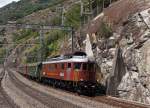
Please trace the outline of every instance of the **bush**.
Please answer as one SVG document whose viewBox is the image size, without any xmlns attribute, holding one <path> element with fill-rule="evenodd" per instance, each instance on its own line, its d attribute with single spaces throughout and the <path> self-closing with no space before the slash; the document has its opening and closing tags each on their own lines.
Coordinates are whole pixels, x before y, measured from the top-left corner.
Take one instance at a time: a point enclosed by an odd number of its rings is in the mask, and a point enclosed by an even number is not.
<svg viewBox="0 0 150 108">
<path fill-rule="evenodd" d="M 27 56 L 23 58 L 25 60 L 22 60 L 26 63 L 29 63 L 38 62 L 38 58 L 40 51 L 40 45 L 36 44 L 38 45 L 35 45 L 29 48 L 30 47 L 26 48 L 26 51 L 25 49 L 24 54 Z"/>
<path fill-rule="evenodd" d="M 39 35 L 38 32 L 34 31 L 30 29 L 26 29 L 28 30 L 20 30 L 19 32 L 15 33 L 13 33 L 13 41 L 16 42 L 21 43 L 19 42 L 23 39 L 25 42 L 27 38 L 35 37 Z"/>
<path fill-rule="evenodd" d="M 75 5 L 66 13 L 65 18 L 66 16 L 65 25 L 68 26 L 73 26 L 76 30 L 80 25 L 80 19 L 81 21 L 80 12 L 80 6 L 81 5 L 77 4 Z"/>
<path fill-rule="evenodd" d="M 45 47 L 46 45 L 45 49 L 46 53 L 45 51 L 45 57 L 46 57 L 52 54 L 58 53 L 58 52 L 60 48 L 58 47 L 60 47 L 59 44 L 59 40 L 63 41 L 61 40 L 64 39 L 64 38 L 67 34 L 68 33 L 60 30 L 52 30 L 50 31 L 49 32 L 46 37 L 45 42 Z"/>
<path fill-rule="evenodd" d="M 61 17 L 59 16 L 54 17 L 50 22 L 51 22 L 51 25 L 61 25 Z"/>
<path fill-rule="evenodd" d="M 111 36 L 113 35 L 112 29 L 106 24 L 107 23 L 102 22 L 100 28 L 100 30 L 98 32 L 101 38 L 102 37 L 104 38 L 107 39 Z"/>
</svg>

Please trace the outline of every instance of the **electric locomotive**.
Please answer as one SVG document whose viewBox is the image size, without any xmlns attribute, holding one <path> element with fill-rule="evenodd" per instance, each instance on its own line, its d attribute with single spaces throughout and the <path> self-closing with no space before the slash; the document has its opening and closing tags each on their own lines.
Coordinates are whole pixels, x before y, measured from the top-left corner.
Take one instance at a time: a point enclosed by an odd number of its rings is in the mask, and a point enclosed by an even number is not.
<svg viewBox="0 0 150 108">
<path fill-rule="evenodd" d="M 88 57 L 87 57 L 86 53 L 82 52 L 75 52 L 74 54 L 70 54 L 58 56 L 50 58 L 49 58 L 45 61 L 41 63 L 39 63 L 34 66 L 32 65 L 28 66 L 26 65 L 24 69 L 26 70 L 20 73 L 29 77 L 36 79 L 42 82 L 47 83 L 53 87 L 65 89 L 71 91 L 75 91 L 79 94 L 83 94 L 87 95 L 92 96 L 95 94 L 96 86 L 96 66 L 94 61 L 89 61 Z M 34 70 L 34 71 L 32 70 L 33 68 Z"/>
<path fill-rule="evenodd" d="M 76 90 L 79 93 L 84 93 L 93 94 L 95 89 L 96 76 L 95 75 L 96 73 L 95 62 L 90 62 L 87 57 L 85 53 L 83 52 L 76 52 L 76 53 L 69 55 L 60 56 L 52 58 L 50 58 L 46 61 L 42 63 L 42 76 L 41 74 L 42 80 L 46 79 L 51 84 L 54 86 L 68 89 L 72 90 Z"/>
</svg>

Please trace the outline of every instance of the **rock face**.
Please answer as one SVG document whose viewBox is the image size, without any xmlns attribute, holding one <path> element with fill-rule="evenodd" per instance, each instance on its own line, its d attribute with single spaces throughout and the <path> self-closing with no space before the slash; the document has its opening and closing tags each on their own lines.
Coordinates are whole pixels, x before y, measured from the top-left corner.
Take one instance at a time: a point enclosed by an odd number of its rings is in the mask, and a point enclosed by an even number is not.
<svg viewBox="0 0 150 108">
<path fill-rule="evenodd" d="M 126 70 L 127 70 L 126 74 L 123 78 L 122 81 L 118 87 L 118 89 L 120 97 L 127 99 L 128 99 L 145 103 L 150 104 L 150 72 L 149 74 L 150 66 L 150 48 L 149 50 L 150 44 L 150 34 L 149 23 L 148 19 L 150 19 L 149 15 L 147 15 L 148 10 L 145 10 L 139 13 L 134 14 L 134 15 L 127 20 L 130 21 L 126 24 L 123 30 L 124 31 L 123 35 L 125 35 L 124 39 L 121 42 L 126 40 L 126 44 L 124 44 L 124 59 L 126 63 Z M 132 42 L 129 41 L 132 40 Z"/>
<path fill-rule="evenodd" d="M 112 85 L 117 83 L 116 90 L 117 88 L 117 95 L 118 97 L 134 101 L 142 102 L 143 103 L 150 104 L 150 48 L 149 50 L 150 44 L 150 1 L 148 0 L 121 0 L 116 3 L 113 4 L 105 10 L 103 14 L 96 17 L 96 21 L 94 19 L 88 28 L 90 29 L 85 32 L 89 34 L 93 55 L 97 64 L 99 68 L 97 71 L 97 80 L 101 83 L 107 86 L 107 81 L 112 78 L 113 79 L 117 78 L 116 81 L 118 82 L 113 82 L 113 84 Z M 118 74 L 114 74 L 114 64 L 116 52 L 116 43 L 118 43 L 122 50 L 122 54 L 124 65 L 124 69 L 125 73 L 121 74 L 122 70 L 118 71 Z M 109 26 L 113 27 L 113 35 L 107 39 L 99 36 L 98 34 L 96 35 L 96 33 L 100 26 L 100 22 L 104 22 L 108 23 Z M 80 49 L 84 49 L 84 45 L 83 41 L 80 41 L 79 43 L 81 47 Z M 85 37 L 79 37 L 83 39 L 84 41 Z M 117 15 L 112 14 L 114 11 Z M 96 27 L 96 30 L 91 28 Z M 111 75 L 115 76 L 111 77 Z"/>
<path fill-rule="evenodd" d="M 85 41 L 86 41 L 85 51 L 89 59 L 95 59 L 93 57 L 93 53 L 91 44 L 88 33 Z"/>
</svg>

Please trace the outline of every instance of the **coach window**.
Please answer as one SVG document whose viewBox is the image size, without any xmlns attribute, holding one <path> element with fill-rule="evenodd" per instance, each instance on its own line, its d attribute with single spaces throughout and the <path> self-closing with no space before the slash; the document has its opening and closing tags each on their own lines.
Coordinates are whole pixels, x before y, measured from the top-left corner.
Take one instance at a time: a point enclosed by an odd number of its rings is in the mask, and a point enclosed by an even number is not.
<svg viewBox="0 0 150 108">
<path fill-rule="evenodd" d="M 68 63 L 68 64 L 67 68 L 71 68 L 71 63 Z"/>
<path fill-rule="evenodd" d="M 74 69 L 80 69 L 81 67 L 81 63 L 75 63 L 74 65 Z"/>
</svg>

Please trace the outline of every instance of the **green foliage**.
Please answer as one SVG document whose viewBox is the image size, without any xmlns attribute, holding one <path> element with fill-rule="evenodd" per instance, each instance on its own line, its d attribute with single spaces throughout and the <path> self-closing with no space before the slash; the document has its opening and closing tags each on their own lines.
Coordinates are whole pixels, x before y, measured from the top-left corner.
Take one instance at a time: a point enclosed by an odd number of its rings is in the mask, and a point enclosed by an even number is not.
<svg viewBox="0 0 150 108">
<path fill-rule="evenodd" d="M 4 48 L 0 48 L 0 58 L 1 58 L 5 57 L 6 51 Z"/>
<path fill-rule="evenodd" d="M 35 45 L 29 48 L 29 47 L 23 52 L 26 56 L 22 58 L 23 63 L 29 63 L 38 62 L 38 56 L 40 55 L 38 55 L 40 52 L 39 53 L 40 49 L 40 45 L 38 44 L 36 45 Z"/>
<path fill-rule="evenodd" d="M 66 16 L 65 25 L 68 26 L 73 26 L 76 30 L 80 25 L 80 18 L 81 20 L 80 13 L 80 6 L 81 5 L 77 4 L 75 5 L 66 13 L 65 18 Z"/>
<path fill-rule="evenodd" d="M 4 61 L 5 56 L 6 58 L 6 49 L 2 48 L 0 48 L 0 63 L 1 65 Z"/>
<path fill-rule="evenodd" d="M 67 34 L 66 32 L 59 30 L 51 30 L 45 34 L 44 42 L 43 43 L 44 45 L 42 46 L 39 44 L 29 47 L 31 48 L 27 47 L 26 50 L 22 53 L 27 56 L 25 57 L 23 57 L 22 60 L 23 63 L 29 63 L 38 62 L 38 57 L 41 52 L 44 60 L 45 59 L 48 57 L 46 56 L 58 54 L 60 48 L 59 44 L 61 39 L 62 42 L 62 40 Z"/>
<path fill-rule="evenodd" d="M 110 35 L 111 37 L 113 33 L 112 30 L 106 23 L 102 22 L 100 28 L 100 30 L 98 32 L 100 36 L 101 37 L 106 38 L 106 39 L 110 37 Z"/>
<path fill-rule="evenodd" d="M 57 51 L 58 46 L 57 42 L 54 42 L 50 44 L 49 43 L 48 48 L 50 52 L 55 51 Z"/>
<path fill-rule="evenodd" d="M 41 52 L 39 52 L 40 48 L 40 45 L 37 45 L 35 46 L 31 48 L 30 47 L 30 52 L 27 54 L 30 56 L 27 56 L 27 61 L 25 62 L 30 63 L 38 62 L 38 56 L 40 55 L 37 55 Z"/>
<path fill-rule="evenodd" d="M 39 33 L 30 29 L 25 29 L 27 30 L 21 30 L 13 34 L 13 40 L 14 42 L 19 44 L 20 43 L 27 42 L 29 38 L 30 39 L 33 38 L 34 36 L 34 38 L 40 35 L 39 34 Z M 38 52 L 40 48 L 40 45 L 36 44 L 38 45 L 31 46 L 30 49 L 28 46 L 27 48 L 23 53 L 27 56 L 23 57 L 22 58 L 22 62 L 25 63 L 30 62 L 28 63 L 32 62 L 30 63 L 38 61 L 37 58 L 37 56 L 39 52 Z"/>
<path fill-rule="evenodd" d="M 47 56 L 52 55 L 56 55 L 58 53 L 59 49 L 58 41 L 54 41 L 54 42 L 48 45 L 48 49 Z"/>
<path fill-rule="evenodd" d="M 51 21 L 51 25 L 61 25 L 61 17 L 59 16 L 57 16 L 52 19 L 51 19 L 50 23 Z"/>
<path fill-rule="evenodd" d="M 66 33 L 64 31 L 58 30 L 50 30 L 46 37 L 45 42 L 46 40 L 45 44 L 48 45 L 54 41 L 58 40 L 59 39 L 63 38 Z"/>
<path fill-rule="evenodd" d="M 59 30 L 53 30 L 49 31 L 49 32 L 46 37 L 45 40 L 45 47 L 46 45 L 45 52 L 45 57 L 46 57 L 50 55 L 58 53 L 59 49 L 60 46 L 58 45 L 59 41 L 60 40 L 64 38 L 67 34 L 66 32 Z"/>
<path fill-rule="evenodd" d="M 15 33 L 13 33 L 13 41 L 17 43 L 21 43 L 22 41 L 26 41 L 28 39 L 32 37 L 37 37 L 38 36 L 38 32 L 34 31 L 30 29 L 26 29 L 28 30 L 20 30 L 19 32 Z"/>
</svg>

